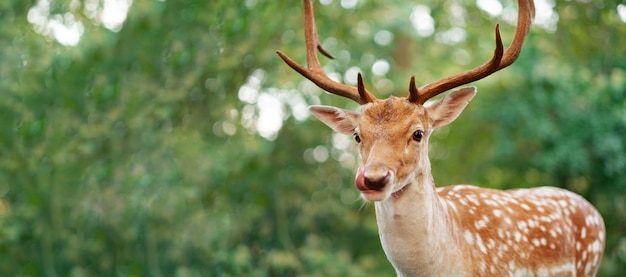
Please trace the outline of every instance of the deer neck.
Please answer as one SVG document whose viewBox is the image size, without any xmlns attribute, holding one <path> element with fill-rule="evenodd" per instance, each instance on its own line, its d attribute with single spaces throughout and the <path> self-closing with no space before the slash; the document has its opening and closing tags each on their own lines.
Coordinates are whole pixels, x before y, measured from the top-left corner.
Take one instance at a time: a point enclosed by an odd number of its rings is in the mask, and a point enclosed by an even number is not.
<svg viewBox="0 0 626 277">
<path fill-rule="evenodd" d="M 400 191 L 385 200 L 375 203 L 376 217 L 382 246 L 386 254 L 399 276 L 444 276 L 446 271 L 452 274 L 458 270 L 460 259 L 460 251 L 451 235 L 454 230 L 445 206 L 439 199 L 430 170 L 418 172 L 414 181 L 407 185 Z M 459 257 L 457 260 L 449 257 Z M 442 269 L 440 265 L 447 265 Z"/>
</svg>

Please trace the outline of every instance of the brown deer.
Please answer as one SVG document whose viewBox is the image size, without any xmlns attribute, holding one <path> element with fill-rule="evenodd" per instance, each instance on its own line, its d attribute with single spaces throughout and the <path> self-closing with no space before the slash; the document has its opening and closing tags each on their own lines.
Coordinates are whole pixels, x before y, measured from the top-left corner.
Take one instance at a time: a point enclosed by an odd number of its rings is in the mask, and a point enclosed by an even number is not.
<svg viewBox="0 0 626 277">
<path fill-rule="evenodd" d="M 358 169 L 355 180 L 356 187 L 367 201 L 375 201 L 375 209 L 380 238 L 384 251 L 399 276 L 595 276 L 602 257 L 605 240 L 605 229 L 602 217 L 590 203 L 574 193 L 554 187 L 508 190 L 486 189 L 468 185 L 459 185 L 435 188 L 428 156 L 428 138 L 435 129 L 450 123 L 457 117 L 476 93 L 475 86 L 459 89 L 428 105 L 427 100 L 446 91 L 483 78 L 513 63 L 518 57 L 534 16 L 534 3 L 530 0 L 519 0 L 519 12 L 516 32 L 510 47 L 504 51 L 498 28 L 496 24 L 496 50 L 491 60 L 476 68 L 464 73 L 445 78 L 417 88 L 413 76 L 410 81 L 408 98 L 392 96 L 384 100 L 378 99 L 365 88 L 360 73 L 356 87 L 334 82 L 324 72 L 317 57 L 316 49 L 325 55 L 332 58 L 320 45 L 316 29 L 311 0 L 304 0 L 305 34 L 308 67 L 303 67 L 279 51 L 278 55 L 292 68 L 328 92 L 349 98 L 361 104 L 359 113 L 328 106 L 310 106 L 311 113 L 337 132 L 352 135 L 358 144 L 363 166 Z"/>
</svg>

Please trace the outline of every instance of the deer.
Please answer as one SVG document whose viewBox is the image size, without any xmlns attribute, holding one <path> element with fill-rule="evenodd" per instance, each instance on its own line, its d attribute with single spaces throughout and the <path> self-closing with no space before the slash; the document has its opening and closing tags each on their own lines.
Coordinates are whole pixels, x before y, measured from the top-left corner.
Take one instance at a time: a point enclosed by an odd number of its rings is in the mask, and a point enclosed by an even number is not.
<svg viewBox="0 0 626 277">
<path fill-rule="evenodd" d="M 523 189 L 496 190 L 469 185 L 435 186 L 428 154 L 429 138 L 433 131 L 454 121 L 475 95 L 477 87 L 465 87 L 446 94 L 438 100 L 426 101 L 447 91 L 484 78 L 510 65 L 518 58 L 534 18 L 534 4 L 532 0 L 518 0 L 518 14 L 516 30 L 510 46 L 504 50 L 498 23 L 495 29 L 496 47 L 492 58 L 476 68 L 417 87 L 414 75 L 410 78 L 408 96 L 379 99 L 366 89 L 361 74 L 357 75 L 357 85 L 353 86 L 332 80 L 321 67 L 317 51 L 329 58 L 334 58 L 320 45 L 311 0 L 304 0 L 304 27 L 307 67 L 302 66 L 281 52 L 276 52 L 286 64 L 325 91 L 360 103 L 359 111 L 350 111 L 335 107 L 316 105 L 309 107 L 311 113 L 334 131 L 354 137 L 362 162 L 357 171 L 354 183 L 363 199 L 373 202 L 381 245 L 386 256 L 399 276 L 595 276 L 604 252 L 605 228 L 601 214 L 583 197 L 564 189 L 547 186 Z"/>
</svg>

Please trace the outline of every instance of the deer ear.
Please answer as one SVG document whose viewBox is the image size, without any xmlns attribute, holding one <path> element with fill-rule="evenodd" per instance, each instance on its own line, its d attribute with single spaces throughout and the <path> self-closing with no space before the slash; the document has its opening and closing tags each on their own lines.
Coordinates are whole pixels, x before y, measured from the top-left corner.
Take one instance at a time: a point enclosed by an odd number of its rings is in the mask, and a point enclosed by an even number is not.
<svg viewBox="0 0 626 277">
<path fill-rule="evenodd" d="M 310 112 L 317 118 L 335 131 L 339 133 L 350 135 L 354 134 L 354 132 L 357 126 L 357 122 L 359 115 L 359 113 L 354 112 L 330 106 L 323 106 L 315 105 L 309 107 Z"/>
<path fill-rule="evenodd" d="M 432 123 L 433 128 L 444 126 L 450 123 L 456 119 L 474 96 L 476 93 L 476 87 L 467 87 L 450 93 L 426 108 Z"/>
</svg>

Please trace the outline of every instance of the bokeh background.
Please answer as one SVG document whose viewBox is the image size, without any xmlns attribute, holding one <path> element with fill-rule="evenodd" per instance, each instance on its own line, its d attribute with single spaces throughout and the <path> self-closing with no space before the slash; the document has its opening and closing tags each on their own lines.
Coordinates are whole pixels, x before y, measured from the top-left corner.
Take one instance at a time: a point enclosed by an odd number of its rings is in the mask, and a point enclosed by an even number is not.
<svg viewBox="0 0 626 277">
<path fill-rule="evenodd" d="M 358 108 L 352 101 L 326 94 L 283 64 L 274 51 L 279 50 L 304 63 L 301 1 L 231 0 L 2 0 L 0 8 L 0 276 L 394 276 L 393 270 L 383 254 L 378 238 L 373 206 L 361 200 L 351 181 L 359 161 L 352 138 L 336 134 L 308 114 L 307 105 L 323 103 L 349 109 Z M 502 189 L 548 185 L 563 187 L 583 195 L 603 213 L 607 228 L 607 245 L 599 276 L 626 276 L 626 4 L 620 0 L 536 0 L 537 18 L 519 60 L 507 69 L 476 83 L 479 93 L 456 122 L 436 132 L 431 140 L 432 171 L 439 186 L 466 183 Z M 320 58 L 330 76 L 354 85 L 357 71 L 363 72 L 367 87 L 381 97 L 406 94 L 410 75 L 415 74 L 419 85 L 469 69 L 487 60 L 493 52 L 495 23 L 500 22 L 505 45 L 509 44 L 515 29 L 517 2 L 510 0 L 315 0 L 319 33 L 325 48 L 336 55 L 336 60 Z"/>
</svg>

